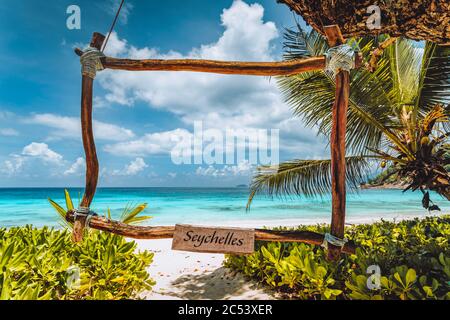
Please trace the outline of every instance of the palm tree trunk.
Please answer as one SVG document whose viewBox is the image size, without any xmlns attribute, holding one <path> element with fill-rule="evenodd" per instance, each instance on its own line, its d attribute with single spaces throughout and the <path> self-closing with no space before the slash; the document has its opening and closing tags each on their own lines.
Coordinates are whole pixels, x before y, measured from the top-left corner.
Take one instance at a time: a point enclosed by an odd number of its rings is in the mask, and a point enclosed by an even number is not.
<svg viewBox="0 0 450 320">
<path fill-rule="evenodd" d="M 371 13 L 367 13 L 368 7 L 377 3 L 371 0 L 276 0 L 285 4 L 298 14 L 302 16 L 304 20 L 316 30 L 324 35 L 323 26 L 335 24 L 339 25 L 344 37 L 357 37 L 365 35 L 388 34 L 394 37 L 403 36 L 415 40 L 427 40 L 441 44 L 450 43 L 450 2 L 446 0 L 403 0 L 377 1 L 381 12 L 381 23 L 379 29 L 368 29 L 367 20 Z"/>
</svg>

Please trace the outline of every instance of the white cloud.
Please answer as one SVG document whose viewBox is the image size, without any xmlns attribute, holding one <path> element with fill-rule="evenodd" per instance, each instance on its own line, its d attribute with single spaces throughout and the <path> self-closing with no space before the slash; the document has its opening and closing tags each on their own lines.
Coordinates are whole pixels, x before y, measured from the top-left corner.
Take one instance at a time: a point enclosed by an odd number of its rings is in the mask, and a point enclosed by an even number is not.
<svg viewBox="0 0 450 320">
<path fill-rule="evenodd" d="M 4 161 L 2 166 L 0 167 L 0 171 L 8 176 L 13 176 L 21 171 L 25 161 L 25 158 L 19 155 L 11 155 L 10 159 Z"/>
<path fill-rule="evenodd" d="M 19 134 L 20 133 L 16 130 L 11 128 L 2 128 L 4 129 L 0 129 L 0 135 L 7 136 L 18 136 Z"/>
<path fill-rule="evenodd" d="M 254 168 L 247 160 L 241 162 L 237 165 L 232 166 L 230 165 L 226 165 L 219 169 L 212 165 L 205 167 L 198 167 L 195 174 L 202 176 L 220 177 L 229 176 L 250 176 L 252 173 Z"/>
<path fill-rule="evenodd" d="M 81 157 L 80 157 L 76 159 L 76 160 L 65 172 L 64 170 L 64 175 L 77 175 L 82 174 L 82 172 L 85 168 L 86 166 L 85 159 Z"/>
<path fill-rule="evenodd" d="M 119 21 L 124 25 L 128 23 L 128 19 L 130 14 L 131 14 L 131 10 L 135 7 L 130 3 L 125 1 L 121 9 L 119 17 Z M 120 1 L 112 0 L 108 0 L 105 4 L 105 9 L 111 16 L 115 16 L 118 10 L 120 5 Z"/>
<path fill-rule="evenodd" d="M 54 114 L 35 114 L 24 121 L 27 123 L 43 125 L 55 129 L 57 129 L 51 134 L 58 137 L 70 137 L 81 138 L 81 128 L 80 119 L 75 117 L 62 116 Z M 119 126 L 99 121 L 93 120 L 93 127 L 95 138 L 98 139 L 113 141 L 124 141 L 133 138 L 135 135 L 133 131 Z"/>
<path fill-rule="evenodd" d="M 130 162 L 130 164 L 125 167 L 125 174 L 128 175 L 135 175 L 143 170 L 148 167 L 143 158 L 136 158 L 135 160 Z"/>
<path fill-rule="evenodd" d="M 32 143 L 24 147 L 22 151 L 22 155 L 27 156 L 39 158 L 45 161 L 46 162 L 57 164 L 61 164 L 63 160 L 63 156 L 55 152 L 49 148 L 47 144 L 43 143 L 32 142 Z"/>
<path fill-rule="evenodd" d="M 0 166 L 0 173 L 4 174 L 10 177 L 23 172 L 27 176 L 32 172 L 27 172 L 29 168 L 33 171 L 33 175 L 38 176 L 41 169 L 36 167 L 37 163 L 32 161 L 40 161 L 47 166 L 50 164 L 52 169 L 52 174 L 55 174 L 54 167 L 60 167 L 65 164 L 65 162 L 62 155 L 50 149 L 48 145 L 44 143 L 33 142 L 23 148 L 21 154 L 11 154 Z"/>
<path fill-rule="evenodd" d="M 192 125 L 194 121 L 202 120 L 205 128 L 249 128 L 280 129 L 281 138 L 287 135 L 294 137 L 289 144 L 280 143 L 281 149 L 286 146 L 295 151 L 296 156 L 312 157 L 323 153 L 324 146 L 315 140 L 316 132 L 303 127 L 299 119 L 292 119 L 292 112 L 283 101 L 275 80 L 260 77 L 181 72 L 134 72 L 111 70 L 106 70 L 98 74 L 99 83 L 107 92 L 103 98 L 105 103 L 114 103 L 131 107 L 137 102 L 145 102 L 152 108 L 163 109 L 176 115 L 187 125 Z M 236 0 L 229 8 L 224 10 L 220 18 L 225 31 L 216 42 L 193 48 L 186 54 L 171 51 L 163 53 L 152 47 L 137 48 L 115 34 L 111 36 L 108 48 L 110 55 L 134 58 L 156 58 L 161 59 L 184 58 L 254 61 L 271 61 L 279 59 L 274 53 L 272 41 L 280 38 L 275 23 L 263 21 L 264 9 L 260 4 L 249 4 Z M 128 146 L 124 143 L 113 147 L 109 145 L 108 150 L 119 149 L 133 149 L 135 154 L 143 154 L 155 153 L 167 148 L 154 145 L 153 140 L 154 133 L 131 142 L 134 146 Z M 147 150 L 141 153 L 135 150 Z"/>
<path fill-rule="evenodd" d="M 148 167 L 143 158 L 139 157 L 138 157 L 125 166 L 122 170 L 114 170 L 111 175 L 120 176 L 133 176 L 144 170 L 144 169 Z"/>
<path fill-rule="evenodd" d="M 220 121 L 221 125 L 244 126 L 266 127 L 278 120 L 291 115 L 289 110 L 282 102 L 275 84 L 265 78 L 245 76 L 226 76 L 195 73 L 171 72 L 133 72 L 109 70 L 99 74 L 100 83 L 109 92 L 104 98 L 110 102 L 131 106 L 137 101 L 143 101 L 155 108 L 163 108 L 179 116 L 187 123 L 202 119 L 207 125 L 215 126 Z M 279 36 L 274 22 L 263 22 L 264 8 L 258 4 L 249 5 L 241 1 L 235 1 L 229 9 L 224 10 L 221 18 L 225 31 L 217 42 L 194 48 L 186 55 L 174 52 L 162 53 L 153 48 L 137 48 L 118 38 L 115 33 L 111 38 L 111 49 L 116 55 L 134 58 L 186 58 L 261 61 L 275 59 L 272 52 L 271 41 Z M 270 119 L 266 116 L 270 110 Z"/>
<path fill-rule="evenodd" d="M 157 154 L 166 154 L 170 153 L 172 149 L 182 137 L 193 135 L 190 132 L 184 129 L 176 129 L 174 130 L 147 134 L 138 139 L 125 142 L 121 142 L 114 144 L 106 145 L 104 149 L 106 152 L 130 156 L 139 156 Z"/>
</svg>

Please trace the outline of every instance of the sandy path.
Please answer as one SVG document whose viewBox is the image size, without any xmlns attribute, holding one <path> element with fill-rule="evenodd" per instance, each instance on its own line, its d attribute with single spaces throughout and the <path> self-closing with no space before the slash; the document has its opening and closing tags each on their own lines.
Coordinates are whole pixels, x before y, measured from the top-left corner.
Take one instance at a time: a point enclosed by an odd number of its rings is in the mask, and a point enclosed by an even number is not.
<svg viewBox="0 0 450 320">
<path fill-rule="evenodd" d="M 143 293 L 142 297 L 151 300 L 191 299 L 196 300 L 208 299 L 229 300 L 252 300 L 275 299 L 274 293 L 266 290 L 256 283 L 244 278 L 241 274 L 237 274 L 222 266 L 224 255 L 218 254 L 209 254 L 175 251 L 171 250 L 171 239 L 163 240 L 141 241 L 137 241 L 139 249 L 146 249 L 155 252 L 154 262 L 148 269 L 149 274 L 157 282 L 152 291 Z"/>
</svg>

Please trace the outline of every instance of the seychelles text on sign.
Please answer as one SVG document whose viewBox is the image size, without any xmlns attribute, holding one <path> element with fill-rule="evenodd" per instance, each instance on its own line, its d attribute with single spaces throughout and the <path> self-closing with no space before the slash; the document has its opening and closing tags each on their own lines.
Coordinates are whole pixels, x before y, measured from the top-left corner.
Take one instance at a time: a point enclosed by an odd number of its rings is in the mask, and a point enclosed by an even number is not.
<svg viewBox="0 0 450 320">
<path fill-rule="evenodd" d="M 173 250 L 216 253 L 223 253 L 246 254 L 252 253 L 254 249 L 255 234 L 253 229 L 231 228 L 225 228 L 205 227 L 186 225 L 176 225 L 172 245 Z"/>
</svg>

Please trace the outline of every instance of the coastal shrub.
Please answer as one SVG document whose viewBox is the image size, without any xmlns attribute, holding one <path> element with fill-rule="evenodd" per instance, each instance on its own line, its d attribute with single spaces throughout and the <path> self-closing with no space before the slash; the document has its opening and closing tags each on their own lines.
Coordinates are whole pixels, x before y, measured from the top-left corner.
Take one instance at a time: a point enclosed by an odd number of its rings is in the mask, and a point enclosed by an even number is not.
<svg viewBox="0 0 450 320">
<path fill-rule="evenodd" d="M 357 225 L 346 228 L 346 237 L 355 242 L 358 247 L 354 255 L 343 255 L 339 262 L 331 262 L 326 259 L 326 253 L 323 248 L 300 243 L 257 242 L 255 252 L 246 256 L 227 255 L 225 265 L 261 282 L 291 298 L 304 299 L 399 299 L 403 300 L 418 299 L 443 299 L 450 300 L 450 252 L 449 248 L 450 228 L 450 216 L 443 216 L 397 222 L 398 223 L 384 221 L 368 225 Z M 296 230 L 309 230 L 323 233 L 329 231 L 325 225 L 301 226 Z M 374 271 L 379 271 L 380 277 L 375 276 Z M 289 228 L 277 228 L 285 230 Z"/>
<path fill-rule="evenodd" d="M 133 241 L 126 241 L 123 237 L 86 228 L 83 242 L 75 244 L 71 240 L 71 235 L 73 224 L 65 220 L 66 211 L 75 209 L 70 193 L 65 189 L 65 208 L 52 200 L 48 199 L 58 216 L 63 230 L 56 230 L 49 228 L 36 229 L 31 226 L 19 227 L 8 229 L 0 229 L 0 299 L 98 299 L 123 299 L 136 298 L 142 290 L 150 290 L 154 282 L 149 276 L 146 270 L 153 260 L 153 253 L 146 251 L 136 253 L 137 244 Z M 120 217 L 121 222 L 135 225 L 152 217 L 139 215 L 145 210 L 147 203 L 134 206 L 127 204 Z M 111 213 L 108 208 L 105 217 L 111 218 Z"/>
<path fill-rule="evenodd" d="M 29 226 L 6 229 L 0 227 L 0 300 L 11 299 L 116 299 L 136 298 L 142 290 L 150 289 L 154 283 L 146 271 L 153 258 L 153 254 L 146 251 L 136 253 L 136 243 L 127 241 L 122 237 L 106 233 L 94 231 L 80 244 L 74 244 L 71 240 L 71 233 L 66 230 L 56 230 L 46 227 L 39 229 Z"/>
</svg>

